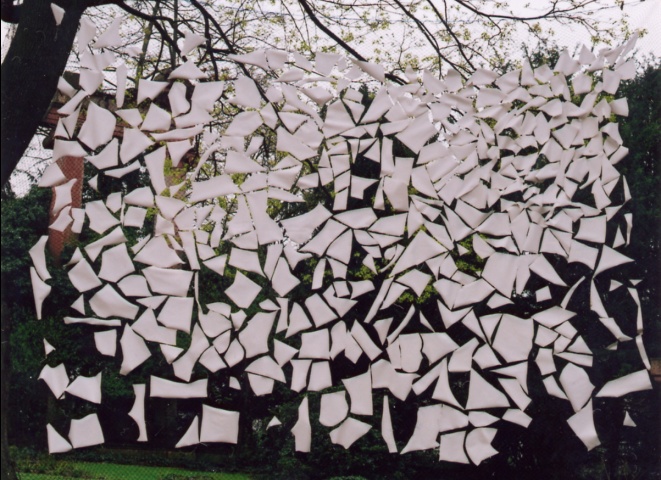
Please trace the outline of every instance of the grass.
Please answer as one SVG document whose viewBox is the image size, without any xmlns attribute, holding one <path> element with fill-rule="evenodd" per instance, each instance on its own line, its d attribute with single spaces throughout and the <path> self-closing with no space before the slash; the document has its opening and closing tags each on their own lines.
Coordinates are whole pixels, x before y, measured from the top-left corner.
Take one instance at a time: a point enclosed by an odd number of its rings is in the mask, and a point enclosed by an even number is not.
<svg viewBox="0 0 661 480">
<path fill-rule="evenodd" d="M 74 478 L 83 478 L 97 480 L 228 480 L 251 480 L 250 476 L 244 474 L 207 472 L 188 470 L 179 468 L 169 467 L 138 466 L 108 463 L 73 462 L 67 461 L 67 469 L 56 469 L 52 472 L 36 473 L 19 473 L 19 479 L 24 480 L 70 480 Z"/>
</svg>

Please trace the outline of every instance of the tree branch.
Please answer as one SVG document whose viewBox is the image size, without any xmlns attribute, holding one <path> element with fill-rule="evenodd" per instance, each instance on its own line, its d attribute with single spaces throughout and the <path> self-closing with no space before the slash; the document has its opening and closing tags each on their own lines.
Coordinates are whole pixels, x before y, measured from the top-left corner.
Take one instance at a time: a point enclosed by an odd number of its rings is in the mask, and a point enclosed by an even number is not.
<svg viewBox="0 0 661 480">
<path fill-rule="evenodd" d="M 464 47 L 462 43 L 451 28 L 448 22 L 431 0 L 427 0 L 427 2 L 430 6 L 438 18 L 444 26 L 447 32 L 450 34 L 458 48 L 460 53 L 464 59 L 473 70 L 475 70 L 475 67 L 472 63 L 470 59 L 465 52 Z"/>
<path fill-rule="evenodd" d="M 407 16 L 415 22 L 419 29 L 427 39 L 430 44 L 437 54 L 440 59 L 445 61 L 453 67 L 456 71 L 464 70 L 463 68 L 452 61 L 441 53 L 438 43 L 425 24 L 421 21 L 407 8 L 398 0 L 393 0 L 394 2 L 404 13 Z M 461 75 L 466 78 L 465 74 L 460 72 Z"/>
<path fill-rule="evenodd" d="M 556 9 L 556 2 L 553 2 L 552 8 L 547 12 L 536 16 L 526 17 L 515 16 L 487 13 L 483 12 L 468 2 L 463 0 L 455 0 L 457 3 L 476 14 L 483 17 L 505 19 L 519 21 L 528 21 L 545 19 L 559 15 L 577 11 L 581 7 L 585 6 L 593 1 L 586 2 L 567 9 L 559 10 Z"/>
<path fill-rule="evenodd" d="M 306 0 L 298 0 L 299 3 L 310 17 L 311 20 L 325 33 L 336 42 L 344 49 L 360 61 L 367 61 L 366 59 L 340 38 L 320 21 Z M 387 72 L 386 77 L 390 80 L 400 84 L 405 84 L 406 82 L 397 76 Z"/>
<path fill-rule="evenodd" d="M 176 26 L 173 20 L 166 17 L 146 14 L 128 5 L 121 0 L 112 0 L 111 2 L 107 2 L 117 6 L 128 13 L 151 23 L 159 32 L 164 41 L 166 41 L 177 54 L 180 54 L 180 50 L 173 38 L 169 34 L 165 28 L 158 21 L 166 21 L 172 24 L 174 29 Z"/>
</svg>

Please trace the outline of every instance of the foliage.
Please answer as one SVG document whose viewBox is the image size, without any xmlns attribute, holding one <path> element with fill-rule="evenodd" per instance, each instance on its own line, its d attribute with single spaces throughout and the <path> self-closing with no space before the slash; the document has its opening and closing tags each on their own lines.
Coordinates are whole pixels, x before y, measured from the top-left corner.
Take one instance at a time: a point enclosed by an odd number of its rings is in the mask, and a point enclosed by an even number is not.
<svg viewBox="0 0 661 480">
<path fill-rule="evenodd" d="M 11 453 L 16 462 L 16 469 L 23 474 L 40 474 L 75 479 L 84 479 L 105 480 L 104 476 L 95 475 L 83 469 L 72 463 L 59 461 L 56 457 L 12 448 Z M 22 475 L 23 478 L 29 475 Z"/>
<path fill-rule="evenodd" d="M 661 311 L 658 307 L 661 303 L 661 273 L 658 267 L 661 261 L 661 169 L 661 99 L 659 93 L 661 89 L 661 59 L 651 59 L 642 66 L 639 75 L 634 79 L 624 83 L 620 88 L 620 96 L 628 98 L 629 108 L 629 116 L 621 121 L 620 130 L 624 143 L 629 149 L 629 155 L 617 166 L 627 179 L 632 194 L 631 209 L 634 215 L 634 224 L 629 255 L 637 260 L 635 266 L 642 281 L 638 287 L 643 305 L 643 315 L 650 329 L 646 331 L 646 340 L 651 356 L 661 357 Z"/>
</svg>

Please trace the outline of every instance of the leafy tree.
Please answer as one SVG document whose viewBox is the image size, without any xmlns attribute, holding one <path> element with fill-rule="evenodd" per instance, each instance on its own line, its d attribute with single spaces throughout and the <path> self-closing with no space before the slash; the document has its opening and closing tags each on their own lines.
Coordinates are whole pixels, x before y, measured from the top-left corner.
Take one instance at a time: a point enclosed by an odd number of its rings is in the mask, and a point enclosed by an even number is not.
<svg viewBox="0 0 661 480">
<path fill-rule="evenodd" d="M 29 345 L 21 343 L 18 350 L 25 357 L 11 359 L 9 346 L 10 332 L 9 328 L 13 323 L 17 329 L 21 329 L 27 321 L 35 328 L 32 297 L 29 274 L 30 262 L 25 246 L 36 242 L 41 235 L 46 233 L 48 221 L 48 200 L 50 193 L 36 188 L 33 194 L 23 199 L 16 198 L 8 192 L 3 195 L 1 220 L 2 224 L 2 368 L 3 375 L 2 388 L 2 459 L 3 479 L 5 474 L 12 479 L 13 471 L 10 465 L 7 438 L 9 428 L 8 421 L 10 417 L 5 413 L 10 410 L 8 405 L 10 387 L 13 383 L 9 378 L 12 373 L 11 363 L 16 363 L 19 377 L 23 365 L 28 369 L 38 368 L 40 360 L 34 342 L 39 342 L 38 331 L 24 339 Z"/>
<path fill-rule="evenodd" d="M 450 66 L 467 76 L 477 67 L 503 65 L 517 46 L 513 41 L 515 32 L 522 29 L 539 45 L 546 45 L 553 32 L 541 22 L 575 25 L 590 31 L 595 41 L 610 41 L 622 33 L 627 34 L 626 22 L 615 25 L 596 19 L 594 12 L 611 7 L 609 0 L 568 0 L 550 2 L 535 13 L 526 14 L 504 1 L 494 5 L 484 0 L 403 1 L 393 0 L 364 1 L 360 0 L 281 0 L 274 2 L 259 0 L 222 2 L 180 1 L 60 0 L 57 4 L 66 11 L 60 26 L 55 25 L 49 2 L 38 0 L 15 1 L 2 0 L 2 21 L 16 25 L 16 31 L 2 66 L 2 143 L 1 184 L 5 184 L 31 140 L 56 91 L 58 79 L 67 65 L 80 19 L 88 11 L 102 19 L 126 14 L 140 25 L 129 27 L 126 42 L 143 49 L 138 61 L 136 78 L 142 78 L 144 68 L 151 76 L 161 73 L 177 64 L 181 53 L 178 43 L 187 30 L 204 33 L 207 40 L 201 66 L 218 78 L 223 75 L 228 56 L 273 47 L 307 51 L 343 51 L 355 59 L 385 62 L 392 71 L 391 80 L 409 65 L 437 70 Z M 383 41 L 394 24 L 402 27 L 403 43 Z M 136 37 L 134 32 L 145 32 L 144 38 Z M 421 52 L 433 52 L 426 56 Z"/>
<path fill-rule="evenodd" d="M 630 255 L 636 259 L 636 268 L 642 281 L 639 287 L 644 310 L 644 317 L 651 327 L 647 341 L 652 356 L 661 357 L 661 312 L 658 307 L 661 303 L 661 274 L 658 267 L 661 257 L 661 173 L 661 100 L 658 93 L 661 89 L 661 64 L 658 58 L 642 66 L 639 75 L 634 79 L 623 84 L 620 89 L 620 95 L 628 99 L 629 109 L 629 116 L 621 120 L 620 129 L 624 143 L 629 149 L 629 154 L 618 167 L 627 180 L 632 193 L 631 209 L 633 213 L 634 223 Z"/>
</svg>

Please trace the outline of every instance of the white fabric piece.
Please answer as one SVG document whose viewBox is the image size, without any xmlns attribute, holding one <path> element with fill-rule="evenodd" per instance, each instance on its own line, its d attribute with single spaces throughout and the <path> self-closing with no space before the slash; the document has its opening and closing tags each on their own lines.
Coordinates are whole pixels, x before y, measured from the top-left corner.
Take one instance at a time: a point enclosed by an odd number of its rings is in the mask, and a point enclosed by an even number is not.
<svg viewBox="0 0 661 480">
<path fill-rule="evenodd" d="M 48 448 L 49 454 L 60 453 L 65 453 L 69 451 L 73 448 L 69 442 L 61 435 L 59 434 L 51 424 L 47 424 L 47 434 Z"/>
<path fill-rule="evenodd" d="M 189 427 L 181 438 L 174 447 L 177 448 L 181 448 L 189 446 L 196 445 L 200 443 L 200 438 L 199 417 L 195 416 Z"/>
<path fill-rule="evenodd" d="M 120 370 L 120 375 L 126 375 L 146 361 L 151 355 L 151 354 L 143 339 L 136 334 L 129 325 L 125 325 L 123 333 L 119 343 L 120 343 L 122 350 L 122 362 Z"/>
<path fill-rule="evenodd" d="M 275 312 L 270 313 L 259 313 L 254 316 L 248 321 L 246 326 L 239 334 L 239 340 L 245 351 L 246 358 L 251 358 L 260 354 L 269 352 L 268 344 L 268 340 L 275 321 Z"/>
<path fill-rule="evenodd" d="M 117 338 L 117 331 L 113 329 L 114 330 L 109 330 L 97 332 L 94 333 L 94 337 L 95 345 L 98 351 L 103 355 L 114 357 L 116 352 Z"/>
<path fill-rule="evenodd" d="M 69 380 L 64 363 L 54 367 L 50 367 L 49 365 L 45 365 L 41 371 L 38 378 L 46 383 L 55 397 L 57 399 L 61 398 L 69 384 Z"/>
<path fill-rule="evenodd" d="M 78 139 L 90 149 L 95 150 L 99 147 L 111 141 L 113 137 L 116 123 L 116 118 L 111 112 L 101 107 L 90 101 L 87 110 L 87 116 L 85 121 L 82 126 L 78 135 Z"/>
<path fill-rule="evenodd" d="M 368 424 L 352 418 L 348 418 L 338 427 L 330 432 L 331 443 L 342 445 L 346 450 L 355 442 L 369 431 L 372 427 Z"/>
<path fill-rule="evenodd" d="M 123 164 L 126 164 L 155 143 L 148 137 L 137 129 L 124 129 L 124 133 L 123 140 L 120 147 L 120 158 Z M 144 80 L 140 84 L 141 88 Z"/>
<path fill-rule="evenodd" d="M 240 272 L 237 272 L 233 284 L 225 290 L 225 294 L 238 306 L 241 308 L 247 308 L 250 306 L 261 290 L 261 287 Z"/>
<path fill-rule="evenodd" d="M 137 441 L 141 442 L 145 442 L 148 440 L 145 416 L 145 400 L 146 384 L 134 384 L 133 387 L 135 398 L 134 403 L 128 414 L 135 422 L 138 427 L 139 433 Z"/>
<path fill-rule="evenodd" d="M 408 452 L 431 449 L 437 447 L 438 443 L 437 439 L 440 431 L 440 417 L 442 413 L 442 405 L 431 405 L 418 408 L 416 424 L 413 434 L 404 448 L 400 453 L 404 454 Z"/>
<path fill-rule="evenodd" d="M 238 442 L 239 424 L 239 412 L 225 410 L 218 408 L 211 407 L 207 405 L 202 405 L 202 418 L 200 430 L 200 442 L 216 442 L 236 444 Z"/>
<path fill-rule="evenodd" d="M 466 464 L 470 463 L 465 451 L 464 450 L 464 444 L 466 435 L 466 431 L 460 431 L 458 432 L 441 435 L 440 439 L 439 460 L 457 463 Z"/>
<path fill-rule="evenodd" d="M 497 432 L 497 430 L 493 428 L 478 428 L 469 432 L 466 438 L 466 451 L 469 457 L 474 464 L 479 465 L 484 460 L 498 453 L 491 445 L 491 443 Z"/>
<path fill-rule="evenodd" d="M 117 282 L 129 274 L 135 271 L 133 264 L 126 248 L 126 244 L 122 243 L 105 251 L 102 255 L 102 259 L 101 268 L 99 274 L 99 278 L 112 282 Z"/>
<path fill-rule="evenodd" d="M 48 355 L 55 350 L 55 346 L 54 348 L 44 337 L 43 341 L 45 353 L 45 356 L 49 356 Z"/>
<path fill-rule="evenodd" d="M 48 285 L 40 279 L 35 268 L 31 267 L 30 270 L 30 276 L 32 285 L 34 302 L 35 302 L 36 315 L 38 320 L 41 320 L 42 316 L 42 306 L 44 301 L 51 291 L 52 287 Z"/>
<path fill-rule="evenodd" d="M 641 391 L 652 389 L 652 385 L 649 374 L 647 370 L 640 370 L 640 371 L 632 373 L 606 383 L 596 395 L 598 397 L 620 397 L 632 392 Z"/>
<path fill-rule="evenodd" d="M 169 398 L 207 398 L 207 379 L 203 379 L 188 383 L 176 382 L 151 375 L 150 380 L 150 397 Z"/>
<path fill-rule="evenodd" d="M 596 431 L 594 423 L 592 401 L 589 401 L 584 407 L 567 420 L 567 422 L 576 435 L 585 445 L 589 451 L 601 444 Z"/>
<path fill-rule="evenodd" d="M 469 391 L 466 409 L 471 410 L 505 407 L 509 407 L 510 403 L 505 395 L 489 383 L 474 370 L 471 370 L 470 377 Z"/>
<path fill-rule="evenodd" d="M 346 399 L 346 395 L 344 391 L 321 395 L 321 402 L 319 420 L 321 424 L 328 427 L 332 427 L 337 425 L 346 418 L 349 408 Z"/>
<path fill-rule="evenodd" d="M 65 392 L 93 403 L 100 404 L 102 397 L 101 389 L 102 377 L 102 372 L 93 377 L 77 376 L 67 387 Z"/>
<path fill-rule="evenodd" d="M 82 259 L 68 272 L 68 276 L 71 283 L 79 292 L 85 292 L 98 287 L 102 284 L 93 269 L 87 261 L 86 259 Z"/>
<path fill-rule="evenodd" d="M 35 270 L 41 280 L 45 282 L 51 278 L 51 276 L 46 265 L 45 248 L 48 241 L 48 236 L 42 236 L 29 251 L 30 256 Z"/>
<path fill-rule="evenodd" d="M 68 436 L 73 448 L 80 448 L 103 444 L 105 440 L 97 414 L 94 413 L 77 420 L 75 419 L 71 421 Z"/>
<path fill-rule="evenodd" d="M 85 207 L 85 212 L 90 221 L 90 228 L 96 232 L 101 234 L 110 228 L 120 223 L 118 219 L 109 211 L 103 201 L 88 202 Z"/>
<path fill-rule="evenodd" d="M 140 275 L 128 275 L 118 282 L 118 286 L 124 295 L 128 297 L 147 297 L 151 295 L 145 278 Z"/>
<path fill-rule="evenodd" d="M 46 168 L 38 182 L 36 186 L 43 187 L 53 187 L 61 184 L 67 182 L 67 177 L 63 173 L 59 166 L 55 161 L 46 167 Z"/>
<path fill-rule="evenodd" d="M 351 403 L 350 412 L 354 414 L 371 416 L 373 414 L 372 393 L 371 373 L 369 370 L 361 375 L 341 380 L 350 396 Z"/>
<path fill-rule="evenodd" d="M 631 417 L 629 411 L 625 412 L 625 417 L 623 423 L 624 426 L 635 427 L 637 426 L 633 419 Z"/>
<path fill-rule="evenodd" d="M 585 406 L 589 399 L 594 389 L 594 385 L 591 383 L 588 375 L 584 369 L 575 365 L 568 363 L 563 370 L 560 376 L 560 382 L 565 393 L 570 401 L 575 412 L 577 412 Z"/>
<path fill-rule="evenodd" d="M 106 318 L 114 316 L 132 320 L 137 316 L 138 311 L 138 307 L 121 297 L 114 288 L 107 284 L 103 288 L 96 293 L 91 299 L 89 304 L 95 314 L 102 318 Z"/>
<path fill-rule="evenodd" d="M 181 270 L 172 270 L 155 267 L 147 267 L 142 272 L 149 284 L 150 288 L 153 292 L 168 295 L 183 297 L 187 295 L 193 276 L 193 272 L 189 272 Z"/>
<path fill-rule="evenodd" d="M 295 438 L 295 450 L 299 452 L 310 452 L 311 448 L 311 434 L 312 436 L 311 426 L 309 418 L 309 414 L 308 397 L 305 397 L 301 402 L 298 409 L 298 419 L 291 431 Z"/>
<path fill-rule="evenodd" d="M 78 180 L 76 179 L 72 179 L 67 182 L 61 185 L 54 187 L 55 200 L 52 205 L 51 210 L 52 214 L 55 215 L 66 206 L 72 203 L 72 189 L 74 185 Z M 76 152 L 71 152 L 67 155 L 74 156 L 83 156 L 81 155 L 77 155 Z"/>
<path fill-rule="evenodd" d="M 182 331 L 186 333 L 190 333 L 191 327 L 194 303 L 194 299 L 190 297 L 169 297 L 165 303 L 157 318 L 158 322 L 167 327 L 176 330 Z"/>
</svg>

